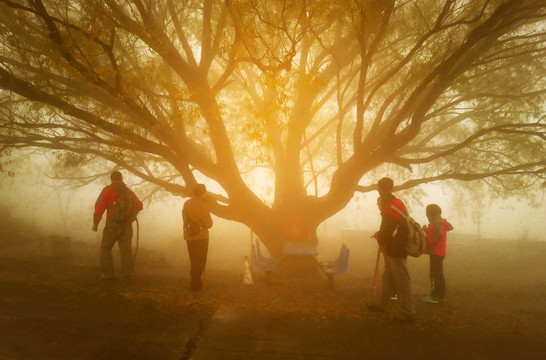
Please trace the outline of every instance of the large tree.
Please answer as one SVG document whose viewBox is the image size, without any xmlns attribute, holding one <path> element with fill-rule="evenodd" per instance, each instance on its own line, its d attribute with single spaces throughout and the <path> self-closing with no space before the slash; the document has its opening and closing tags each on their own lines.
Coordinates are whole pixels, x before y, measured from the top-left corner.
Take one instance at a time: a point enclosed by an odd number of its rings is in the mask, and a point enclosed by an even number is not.
<svg viewBox="0 0 546 360">
<path fill-rule="evenodd" d="M 74 155 L 63 158 L 82 164 L 98 157 L 176 195 L 188 196 L 193 183 L 205 181 L 214 192 L 213 213 L 251 226 L 275 255 L 287 235 L 286 221 L 306 225 L 313 242 L 317 225 L 346 206 L 356 191 L 371 191 L 379 174 L 397 174 L 400 190 L 431 181 L 447 179 L 469 180 L 489 179 L 491 185 L 506 189 L 544 184 L 545 155 L 546 4 L 543 0 L 309 0 L 155 0 L 0 0 L 0 142 L 4 149 L 42 148 Z M 272 189 L 270 197 L 264 189 Z"/>
</svg>

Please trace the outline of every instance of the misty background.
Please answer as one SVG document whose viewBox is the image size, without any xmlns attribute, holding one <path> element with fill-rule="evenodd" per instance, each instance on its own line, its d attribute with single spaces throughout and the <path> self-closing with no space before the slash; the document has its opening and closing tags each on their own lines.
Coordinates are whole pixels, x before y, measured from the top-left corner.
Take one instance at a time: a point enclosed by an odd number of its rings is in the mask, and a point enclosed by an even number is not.
<svg viewBox="0 0 546 360">
<path fill-rule="evenodd" d="M 81 187 L 73 187 L 73 183 L 53 178 L 53 168 L 40 156 L 30 156 L 11 167 L 17 170 L 1 178 L 2 190 L 0 197 L 2 217 L 16 220 L 29 234 L 39 238 L 55 235 L 70 236 L 72 243 L 82 242 L 93 247 L 99 246 L 105 221 L 103 215 L 98 232 L 91 232 L 94 204 L 103 187 L 111 183 L 108 175 Z M 473 241 L 486 242 L 492 240 L 520 241 L 525 240 L 544 241 L 546 206 L 534 207 L 530 204 L 543 202 L 543 198 L 526 198 L 490 199 L 487 192 L 482 193 L 481 206 L 477 205 L 474 193 L 474 201 L 462 197 L 465 191 L 455 191 L 444 183 L 421 186 L 426 196 L 418 198 L 403 191 L 396 195 L 406 201 L 411 215 L 422 224 L 426 224 L 425 205 L 436 202 L 443 210 L 443 216 L 454 225 L 455 230 L 449 234 L 448 241 Z M 182 235 L 181 209 L 185 200 L 165 192 L 144 200 L 144 209 L 139 215 L 139 244 L 141 251 L 157 252 L 160 258 L 157 263 L 180 269 L 187 261 L 187 253 Z M 377 192 L 356 194 L 346 208 L 320 225 L 318 229 L 319 245 L 319 258 L 334 259 L 341 244 L 346 243 L 354 249 L 361 246 L 370 254 L 374 253 L 377 244 L 368 237 L 379 228 L 380 219 L 376 205 Z M 213 216 L 214 225 L 211 231 L 210 263 L 221 268 L 228 268 L 240 266 L 242 258 L 249 253 L 250 230 L 244 225 Z M 125 181 L 141 199 L 145 197 L 136 185 L 137 179 L 130 176 L 127 171 L 123 171 Z M 93 250 L 89 255 L 90 261 L 95 261 L 96 254 Z"/>
</svg>

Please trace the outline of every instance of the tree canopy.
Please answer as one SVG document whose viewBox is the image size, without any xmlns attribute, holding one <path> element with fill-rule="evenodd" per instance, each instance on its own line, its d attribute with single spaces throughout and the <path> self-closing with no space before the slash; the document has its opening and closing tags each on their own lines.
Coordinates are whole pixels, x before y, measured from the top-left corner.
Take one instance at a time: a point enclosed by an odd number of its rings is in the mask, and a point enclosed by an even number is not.
<svg viewBox="0 0 546 360">
<path fill-rule="evenodd" d="M 60 159 L 70 165 L 84 165 L 101 159 L 175 194 L 188 197 L 191 185 L 205 181 L 215 189 L 213 213 L 251 226 L 271 244 L 278 242 L 272 235 L 287 217 L 305 223 L 311 229 L 346 206 L 356 191 L 370 192 L 378 175 L 396 174 L 400 190 L 431 181 L 449 179 L 464 180 L 487 179 L 498 191 L 544 185 L 546 124 L 544 115 L 546 71 L 546 4 L 541 0 L 280 0 L 157 0 L 0 0 L 0 151 L 31 147 L 61 152 Z M 264 196 L 263 186 L 272 191 Z"/>
</svg>

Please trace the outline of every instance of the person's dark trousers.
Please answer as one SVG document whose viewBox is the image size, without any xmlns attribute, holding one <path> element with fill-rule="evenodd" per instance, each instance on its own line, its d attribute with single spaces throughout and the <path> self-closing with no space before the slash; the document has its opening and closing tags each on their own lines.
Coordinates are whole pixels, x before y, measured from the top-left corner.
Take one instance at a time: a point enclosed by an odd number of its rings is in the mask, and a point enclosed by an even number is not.
<svg viewBox="0 0 546 360">
<path fill-rule="evenodd" d="M 443 262 L 445 257 L 442 256 L 430 255 L 430 271 L 431 289 L 432 287 L 431 295 L 432 297 L 441 298 L 445 298 L 445 280 L 443 272 Z"/>
<path fill-rule="evenodd" d="M 195 291 L 199 291 L 203 286 L 202 281 L 202 275 L 205 269 L 207 258 L 209 240 L 207 239 L 205 240 L 190 240 L 186 241 L 191 265 L 190 271 L 191 283 L 191 290 Z"/>
<path fill-rule="evenodd" d="M 131 246 L 133 231 L 131 223 L 125 224 L 116 224 L 112 222 L 107 222 L 103 232 L 100 253 L 100 263 L 103 276 L 107 278 L 112 278 L 114 270 L 113 266 L 112 249 L 115 243 L 118 242 L 120 253 L 121 262 L 120 275 L 121 278 L 129 278 L 132 272 L 133 263 Z"/>
</svg>

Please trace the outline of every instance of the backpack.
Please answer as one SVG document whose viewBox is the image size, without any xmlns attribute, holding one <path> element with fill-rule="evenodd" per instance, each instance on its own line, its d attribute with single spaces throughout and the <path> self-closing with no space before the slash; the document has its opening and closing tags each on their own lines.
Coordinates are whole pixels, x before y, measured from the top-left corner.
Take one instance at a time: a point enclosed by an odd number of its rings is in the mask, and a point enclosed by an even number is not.
<svg viewBox="0 0 546 360">
<path fill-rule="evenodd" d="M 136 217 L 139 210 L 136 205 L 135 201 L 128 188 L 124 187 L 125 188 L 114 188 L 118 196 L 118 198 L 110 210 L 112 216 L 111 218 L 114 222 L 122 224 L 123 223 L 130 223 L 136 220 Z"/>
<path fill-rule="evenodd" d="M 423 254 L 427 254 L 428 252 L 427 248 L 428 244 L 425 233 L 421 225 L 414 220 L 411 216 L 407 215 L 402 212 L 396 207 L 392 205 L 388 207 L 395 211 L 399 214 L 406 220 L 408 231 L 408 239 L 406 249 L 407 254 L 413 257 L 418 257 Z"/>
</svg>

